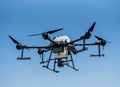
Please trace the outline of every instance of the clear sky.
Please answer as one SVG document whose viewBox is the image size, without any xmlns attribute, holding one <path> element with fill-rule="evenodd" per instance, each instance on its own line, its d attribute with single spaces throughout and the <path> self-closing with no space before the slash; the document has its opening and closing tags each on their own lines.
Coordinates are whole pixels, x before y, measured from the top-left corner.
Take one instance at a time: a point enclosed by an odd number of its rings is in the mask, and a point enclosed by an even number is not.
<svg viewBox="0 0 120 87">
<path fill-rule="evenodd" d="M 120 35 L 120 0 L 0 0 L 0 87 L 120 87 L 120 43 L 119 39 Z M 75 64 L 79 69 L 77 72 L 67 67 L 59 69 L 60 73 L 57 74 L 48 70 L 41 68 L 43 67 L 39 64 L 40 60 L 38 53 L 37 55 L 37 50 L 33 50 L 27 51 L 25 56 L 33 57 L 31 61 L 17 61 L 16 58 L 21 54 L 15 49 L 15 45 L 12 42 L 8 37 L 8 35 L 11 35 L 22 43 L 26 45 L 45 45 L 49 44 L 48 42 L 43 40 L 41 36 L 35 37 L 28 37 L 29 34 L 40 33 L 49 30 L 60 28 L 64 28 L 64 31 L 58 32 L 50 36 L 53 37 L 59 35 L 67 35 L 73 40 L 79 37 L 84 34 L 94 21 L 96 21 L 96 25 L 94 30 L 92 33 L 92 38 L 88 41 L 91 42 L 98 41 L 94 38 L 94 34 L 100 36 L 112 42 L 112 44 L 107 44 L 104 51 L 105 57 L 98 58 L 98 57 L 94 58 L 90 58 L 90 53 L 97 53 L 97 47 L 90 47 L 88 51 L 79 54 L 74 56 Z"/>
</svg>

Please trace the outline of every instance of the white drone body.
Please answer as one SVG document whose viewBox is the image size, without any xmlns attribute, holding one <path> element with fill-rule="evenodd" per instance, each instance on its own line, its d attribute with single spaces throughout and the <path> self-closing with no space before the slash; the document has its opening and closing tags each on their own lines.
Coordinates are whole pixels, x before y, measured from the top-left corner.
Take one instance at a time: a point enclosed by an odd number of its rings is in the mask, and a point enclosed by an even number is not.
<svg viewBox="0 0 120 87">
<path fill-rule="evenodd" d="M 60 47 L 55 47 L 53 50 L 53 51 L 55 54 L 55 58 L 66 58 L 68 54 L 68 48 L 67 47 L 59 46 Z M 69 43 L 70 41 L 69 37 L 67 36 L 58 36 L 56 37 L 55 37 L 53 41 L 58 44 L 60 44 Z"/>
</svg>

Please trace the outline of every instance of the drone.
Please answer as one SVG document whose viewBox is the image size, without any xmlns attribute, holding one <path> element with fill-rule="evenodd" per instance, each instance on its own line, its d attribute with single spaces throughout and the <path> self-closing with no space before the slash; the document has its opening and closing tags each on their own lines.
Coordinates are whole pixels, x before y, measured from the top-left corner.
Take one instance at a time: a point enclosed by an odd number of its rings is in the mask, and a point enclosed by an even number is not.
<svg viewBox="0 0 120 87">
<path fill-rule="evenodd" d="M 30 46 L 24 45 L 19 42 L 16 40 L 11 36 L 8 37 L 14 42 L 12 43 L 16 44 L 16 48 L 17 50 L 21 50 L 21 56 L 16 58 L 18 59 L 16 60 L 31 60 L 31 58 L 29 57 L 25 57 L 23 56 L 25 48 L 26 49 L 37 49 L 41 59 L 40 63 L 43 67 L 44 68 L 48 69 L 55 72 L 56 73 L 60 72 L 57 69 L 56 71 L 56 67 L 59 68 L 63 68 L 61 67 L 67 66 L 75 70 L 76 71 L 80 70 L 79 69 L 75 67 L 74 61 L 72 56 L 77 54 L 88 50 L 88 46 L 98 46 L 98 53 L 96 54 L 91 54 L 90 57 L 104 57 L 105 55 L 101 53 L 101 47 L 102 45 L 103 49 L 107 42 L 110 43 L 112 42 L 107 41 L 100 37 L 95 35 L 95 39 L 96 37 L 98 41 L 96 42 L 90 43 L 86 43 L 86 39 L 87 40 L 91 38 L 91 34 L 95 26 L 96 22 L 94 22 L 85 34 L 80 37 L 79 38 L 74 40 L 70 40 L 70 38 L 69 37 L 65 35 L 66 36 L 57 36 L 52 39 L 51 40 L 50 34 L 52 34 L 59 31 L 63 30 L 63 28 L 56 29 L 41 33 L 42 34 L 33 34 L 28 36 L 35 36 L 42 35 L 42 37 L 44 40 L 48 40 L 50 42 L 49 45 L 45 46 Z M 44 58 L 45 53 L 49 53 L 49 57 L 47 58 L 48 59 Z M 79 41 L 82 41 L 82 44 L 76 44 L 78 43 L 75 43 Z M 76 49 L 77 46 L 81 47 L 81 49 Z M 53 64 L 50 64 L 51 63 Z M 50 66 L 51 65 L 53 66 Z"/>
</svg>

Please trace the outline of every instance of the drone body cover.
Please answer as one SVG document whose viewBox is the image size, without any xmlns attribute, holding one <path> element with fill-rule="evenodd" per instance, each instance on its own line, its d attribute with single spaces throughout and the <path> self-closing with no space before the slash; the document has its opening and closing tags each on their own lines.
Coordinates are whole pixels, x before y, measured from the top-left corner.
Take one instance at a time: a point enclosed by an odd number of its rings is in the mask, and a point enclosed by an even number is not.
<svg viewBox="0 0 120 87">
<path fill-rule="evenodd" d="M 55 52 L 55 57 L 58 58 L 63 58 L 67 57 L 68 53 L 68 51 L 66 47 L 60 46 L 58 47 L 54 47 L 53 50 L 54 54 Z M 54 42 L 57 44 L 61 44 L 61 45 L 65 43 L 69 43 L 70 41 L 69 37 L 67 36 L 59 36 L 54 38 Z"/>
</svg>

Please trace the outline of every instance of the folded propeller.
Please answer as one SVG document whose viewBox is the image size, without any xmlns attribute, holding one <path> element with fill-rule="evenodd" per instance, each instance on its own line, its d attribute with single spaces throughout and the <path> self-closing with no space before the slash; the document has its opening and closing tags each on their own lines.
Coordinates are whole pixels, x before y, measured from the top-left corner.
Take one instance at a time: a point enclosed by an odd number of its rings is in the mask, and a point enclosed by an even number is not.
<svg viewBox="0 0 120 87">
<path fill-rule="evenodd" d="M 36 36 L 46 34 L 52 34 L 61 30 L 63 30 L 63 28 L 58 29 L 52 30 L 38 34 L 33 34 L 28 36 Z"/>
<path fill-rule="evenodd" d="M 100 41 L 102 42 L 99 44 L 103 46 L 103 51 L 104 49 L 104 45 L 105 47 L 106 43 L 112 43 L 109 41 L 107 41 L 100 37 L 95 35 L 96 38 Z"/>
</svg>

